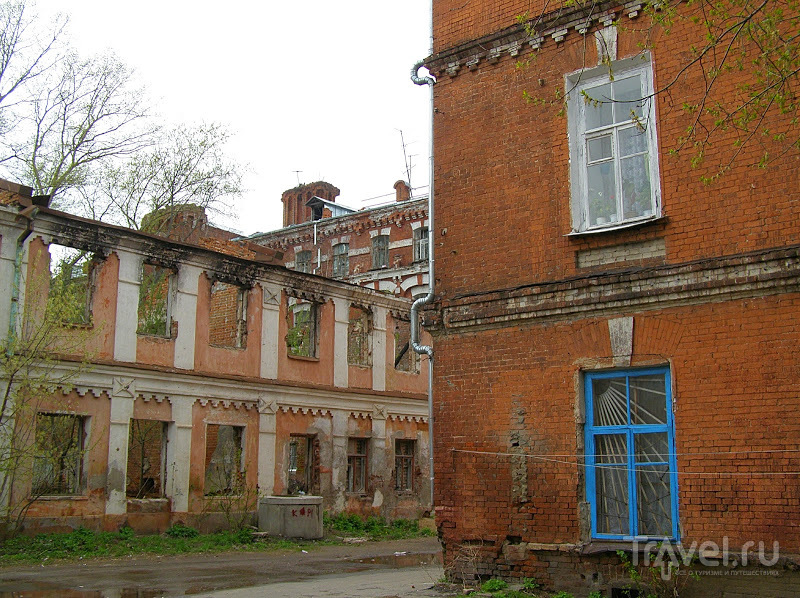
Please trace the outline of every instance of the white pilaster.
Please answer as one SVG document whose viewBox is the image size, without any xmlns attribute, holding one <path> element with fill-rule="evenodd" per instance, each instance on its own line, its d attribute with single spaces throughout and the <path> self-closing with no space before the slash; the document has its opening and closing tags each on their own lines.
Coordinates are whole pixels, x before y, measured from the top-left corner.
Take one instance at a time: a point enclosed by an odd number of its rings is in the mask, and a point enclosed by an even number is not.
<svg viewBox="0 0 800 598">
<path fill-rule="evenodd" d="M 380 508 L 383 503 L 383 496 L 380 488 L 384 487 L 383 481 L 384 475 L 391 475 L 392 468 L 387 459 L 386 434 L 386 425 L 387 409 L 385 405 L 379 404 L 374 404 L 371 418 L 372 426 L 371 428 L 372 434 L 369 457 L 369 467 L 370 477 L 374 479 L 373 498 L 373 508 Z"/>
<path fill-rule="evenodd" d="M 106 495 L 106 514 L 124 514 L 127 510 L 126 483 L 127 479 L 127 463 L 130 421 L 133 415 L 135 395 L 135 383 L 133 379 L 120 377 L 114 377 L 112 381 L 112 390 L 109 429 L 108 464 Z"/>
<path fill-rule="evenodd" d="M 277 379 L 278 375 L 278 358 L 280 347 L 279 331 L 280 319 L 281 290 L 279 286 L 262 282 L 262 320 L 261 343 L 261 359 L 260 374 L 262 378 Z"/>
<path fill-rule="evenodd" d="M 199 279 L 202 270 L 196 267 L 182 264 L 178 270 L 175 308 L 172 313 L 172 317 L 178 324 L 178 331 L 175 343 L 174 363 L 175 367 L 188 370 L 194 368 L 196 327 L 197 317 L 197 299 Z"/>
<path fill-rule="evenodd" d="M 349 412 L 340 410 L 331 410 L 332 416 L 332 465 L 331 469 L 332 487 L 335 489 L 345 489 L 347 484 L 347 449 L 348 427 Z M 340 512 L 345 508 L 346 496 L 344 491 L 339 491 L 335 493 L 335 503 L 334 511 Z"/>
<path fill-rule="evenodd" d="M 333 298 L 335 315 L 334 338 L 334 386 L 341 387 L 347 387 L 349 383 L 348 348 L 349 315 L 350 307 L 350 302 L 342 298 Z"/>
<path fill-rule="evenodd" d="M 386 309 L 382 307 L 374 306 L 373 311 L 372 352 L 372 366 L 373 390 L 377 390 L 382 391 L 386 389 L 386 349 L 387 337 L 386 324 L 388 313 Z"/>
<path fill-rule="evenodd" d="M 172 512 L 188 512 L 192 428 L 192 407 L 195 399 L 188 397 L 170 397 L 173 421 L 168 427 L 167 474 L 166 495 L 172 499 Z"/>
<path fill-rule="evenodd" d="M 116 252 L 119 259 L 119 275 L 117 296 L 116 319 L 114 334 L 114 359 L 118 361 L 135 362 L 137 349 L 138 303 L 142 261 L 140 256 L 117 248 Z"/>
<path fill-rule="evenodd" d="M 259 399 L 259 430 L 258 453 L 258 484 L 261 495 L 271 495 L 274 489 L 276 450 L 276 415 L 278 406 L 276 401 L 267 399 Z"/>
<path fill-rule="evenodd" d="M 14 293 L 15 269 L 16 255 L 18 244 L 18 239 L 22 232 L 20 229 L 14 227 L 0 226 L 0 280 L 6 281 L 0 303 L 0 338 L 5 339 L 9 331 L 12 298 Z"/>
</svg>

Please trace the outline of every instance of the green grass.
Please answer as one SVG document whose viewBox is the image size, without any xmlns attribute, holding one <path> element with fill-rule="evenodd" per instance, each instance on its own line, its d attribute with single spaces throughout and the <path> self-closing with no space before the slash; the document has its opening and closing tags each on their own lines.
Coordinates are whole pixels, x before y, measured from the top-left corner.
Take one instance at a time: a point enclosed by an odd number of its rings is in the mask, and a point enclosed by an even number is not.
<svg viewBox="0 0 800 598">
<path fill-rule="evenodd" d="M 295 550 L 333 543 L 330 541 L 296 541 L 277 538 L 253 539 L 251 534 L 244 532 L 222 532 L 211 534 L 200 534 L 190 528 L 181 527 L 176 534 L 169 534 L 155 535 L 135 535 L 130 528 L 124 528 L 119 532 L 94 532 L 85 528 L 80 528 L 70 533 L 39 534 L 35 536 L 20 536 L 7 540 L 0 545 L 0 564 L 43 562 L 50 560 L 77 560 L 91 558 L 111 558 L 135 555 L 169 555 L 234 551 L 245 551 L 250 552 L 280 550 Z"/>
<path fill-rule="evenodd" d="M 248 530 L 230 531 L 208 534 L 201 534 L 193 528 L 176 524 L 161 535 L 136 535 L 131 528 L 124 528 L 118 532 L 95 532 L 85 528 L 80 528 L 70 533 L 54 533 L 15 537 L 0 543 L 0 565 L 19 563 L 40 563 L 52 560 L 77 560 L 91 558 L 111 558 L 135 555 L 171 555 L 197 553 L 214 553 L 230 551 L 244 551 L 248 552 L 311 549 L 323 545 L 341 544 L 340 539 L 330 538 L 319 540 L 291 540 L 280 538 L 254 538 Z M 330 518 L 325 514 L 326 527 L 336 535 L 355 535 L 366 536 L 373 540 L 400 539 L 431 535 L 430 530 L 420 530 L 417 521 L 400 520 L 390 523 L 380 518 L 363 519 L 356 516 L 341 516 Z"/>
<path fill-rule="evenodd" d="M 436 535 L 432 530 L 420 529 L 417 520 L 396 520 L 390 523 L 381 517 L 371 517 L 365 518 L 352 514 L 344 514 L 330 517 L 325 513 L 324 520 L 325 527 L 337 534 L 347 536 L 364 536 L 372 540 L 381 540 L 404 539 Z"/>
</svg>

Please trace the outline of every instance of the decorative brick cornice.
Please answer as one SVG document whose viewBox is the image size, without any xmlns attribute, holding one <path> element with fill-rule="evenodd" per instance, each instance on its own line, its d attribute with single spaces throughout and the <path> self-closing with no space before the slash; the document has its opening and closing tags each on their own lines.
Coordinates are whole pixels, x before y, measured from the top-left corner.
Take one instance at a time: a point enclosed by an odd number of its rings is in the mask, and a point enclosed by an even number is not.
<svg viewBox="0 0 800 598">
<path fill-rule="evenodd" d="M 526 50 L 538 50 L 549 44 L 559 44 L 572 34 L 587 35 L 593 28 L 609 26 L 623 16 L 634 20 L 642 10 L 641 0 L 631 0 L 625 3 L 613 2 L 601 2 L 588 7 L 563 7 L 556 11 L 542 15 L 528 22 L 530 30 L 523 24 L 515 24 L 499 31 L 444 50 L 432 56 L 425 61 L 425 66 L 438 78 L 445 76 L 455 77 L 464 72 L 475 70 L 483 60 L 492 65 L 505 55 L 515 58 Z"/>
<path fill-rule="evenodd" d="M 543 321 L 564 320 L 601 315 L 605 316 L 678 306 L 683 306 L 800 291 L 800 245 L 782 249 L 768 250 L 728 257 L 703 259 L 681 264 L 628 269 L 478 294 L 461 296 L 437 303 L 436 310 L 426 310 L 426 323 L 436 331 L 500 326 L 527 321 Z"/>
</svg>

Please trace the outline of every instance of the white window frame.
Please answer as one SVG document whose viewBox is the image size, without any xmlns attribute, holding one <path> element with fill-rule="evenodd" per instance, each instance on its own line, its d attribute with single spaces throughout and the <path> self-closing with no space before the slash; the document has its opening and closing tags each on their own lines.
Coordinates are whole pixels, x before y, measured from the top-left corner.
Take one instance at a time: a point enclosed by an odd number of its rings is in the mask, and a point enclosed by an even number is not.
<svg viewBox="0 0 800 598">
<path fill-rule="evenodd" d="M 571 188 L 572 233 L 600 232 L 633 226 L 661 217 L 661 201 L 655 109 L 652 63 L 648 52 L 635 57 L 613 62 L 610 67 L 605 65 L 590 69 L 584 69 L 566 76 L 565 85 L 568 96 L 568 110 Z M 621 189 L 620 157 L 618 150 L 618 132 L 633 127 L 643 131 L 647 138 L 648 163 L 650 184 L 650 203 L 641 214 L 626 218 L 620 213 L 623 208 L 621 193 L 616 193 L 617 212 L 603 223 L 599 218 L 590 219 L 587 148 L 588 141 L 607 135 L 613 138 L 613 162 L 615 166 L 616 188 Z M 637 121 L 620 122 L 586 131 L 586 111 L 589 103 L 603 99 L 592 97 L 591 89 L 608 82 L 619 81 L 635 74 L 641 75 L 643 94 L 642 117 Z"/>
</svg>

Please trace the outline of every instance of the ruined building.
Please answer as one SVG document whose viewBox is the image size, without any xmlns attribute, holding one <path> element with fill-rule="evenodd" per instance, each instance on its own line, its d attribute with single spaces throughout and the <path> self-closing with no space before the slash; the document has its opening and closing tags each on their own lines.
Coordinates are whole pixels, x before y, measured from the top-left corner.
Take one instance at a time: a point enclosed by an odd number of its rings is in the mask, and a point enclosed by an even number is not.
<svg viewBox="0 0 800 598">
<path fill-rule="evenodd" d="M 180 216 L 190 234 L 182 241 L 79 218 L 47 208 L 47 197 L 32 197 L 30 189 L 2 181 L 0 190 L 0 320 L 8 355 L 18 355 L 12 406 L 4 405 L 2 447 L 13 443 L 17 466 L 4 468 L 1 494 L 4 513 L 23 513 L 26 530 L 62 529 L 79 525 L 113 530 L 124 524 L 143 531 L 163 530 L 176 521 L 207 528 L 229 524 L 232 513 L 254 513 L 258 495 L 322 494 L 326 511 L 415 518 L 429 509 L 426 376 L 420 374 L 422 360 L 407 351 L 409 300 L 347 283 L 283 268 L 280 253 L 209 230 L 200 213 Z"/>
<path fill-rule="evenodd" d="M 769 113 L 753 144 L 735 146 L 736 128 L 719 129 L 700 169 L 692 170 L 689 155 L 670 155 L 691 123 L 683 107 L 701 103 L 707 83 L 700 68 L 685 68 L 693 44 L 703 43 L 691 19 L 676 18 L 672 31 L 647 39 L 648 22 L 641 3 L 566 3 L 433 0 L 434 50 L 425 64 L 435 76 L 434 97 L 436 302 L 428 312 L 434 348 L 436 522 L 445 548 L 445 567 L 454 577 L 533 577 L 548 587 L 584 597 L 595 591 L 606 597 L 640 595 L 624 593 L 631 582 L 616 551 L 644 559 L 634 543 L 694 551 L 703 578 L 675 575 L 685 595 L 797 596 L 800 584 L 795 565 L 800 549 L 800 382 L 796 347 L 800 341 L 800 164 L 796 150 L 770 152 L 775 161 L 754 167 L 794 114 Z M 736 98 L 751 70 L 747 65 L 712 89 L 707 102 Z M 707 185 L 700 179 L 742 147 L 720 180 Z M 681 16 L 701 5 L 678 4 Z M 731 564 L 749 562 L 742 575 Z"/>
</svg>

